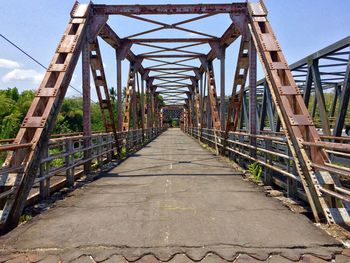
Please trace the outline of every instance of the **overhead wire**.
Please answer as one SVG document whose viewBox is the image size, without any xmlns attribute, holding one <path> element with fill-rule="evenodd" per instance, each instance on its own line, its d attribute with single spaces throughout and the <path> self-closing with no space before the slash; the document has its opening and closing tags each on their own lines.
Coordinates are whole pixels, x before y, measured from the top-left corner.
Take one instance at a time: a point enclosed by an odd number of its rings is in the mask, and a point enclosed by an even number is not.
<svg viewBox="0 0 350 263">
<path fill-rule="evenodd" d="M 29 58 L 37 64 L 46 70 L 47 70 L 47 67 L 46 67 L 31 55 L 25 51 L 24 50 L 2 34 L 0 32 L 0 37 L 1 37 L 6 41 L 13 46 L 18 50 Z M 70 87 L 77 92 L 83 96 L 83 93 L 76 88 L 70 84 L 69 83 L 69 87 Z M 94 100 L 90 99 L 93 103 L 97 103 Z"/>
</svg>

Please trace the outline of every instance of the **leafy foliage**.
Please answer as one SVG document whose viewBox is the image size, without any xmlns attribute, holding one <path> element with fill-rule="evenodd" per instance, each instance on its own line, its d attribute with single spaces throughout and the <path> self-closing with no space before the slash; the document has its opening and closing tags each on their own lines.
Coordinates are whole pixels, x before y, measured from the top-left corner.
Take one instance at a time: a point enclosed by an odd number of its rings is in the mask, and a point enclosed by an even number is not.
<svg viewBox="0 0 350 263">
<path fill-rule="evenodd" d="M 260 181 L 260 179 L 263 169 L 262 171 L 262 166 L 258 163 L 257 162 L 250 164 L 248 167 L 248 169 L 252 176 L 255 182 L 256 180 L 256 182 Z"/>
<path fill-rule="evenodd" d="M 31 91 L 23 91 L 20 95 L 17 88 L 10 88 L 6 90 L 0 90 L 0 139 L 6 139 L 14 137 L 17 132 L 24 117 L 27 112 L 32 101 L 34 97 L 34 93 Z"/>
<path fill-rule="evenodd" d="M 179 119 L 175 118 L 174 117 L 171 121 L 171 126 L 174 127 L 179 127 Z"/>
<path fill-rule="evenodd" d="M 30 90 L 26 90 L 21 93 L 18 92 L 17 88 L 9 88 L 6 90 L 0 90 L 0 139 L 6 139 L 15 137 L 24 118 L 34 98 L 34 92 Z M 60 111 L 58 115 L 53 133 L 61 133 L 80 132 L 82 131 L 83 111 L 83 102 L 81 97 L 72 97 L 70 98 L 65 98 Z M 104 126 L 100 108 L 98 103 L 92 103 L 91 105 L 92 131 L 104 131 Z M 115 109 L 115 100 L 112 100 Z"/>
</svg>

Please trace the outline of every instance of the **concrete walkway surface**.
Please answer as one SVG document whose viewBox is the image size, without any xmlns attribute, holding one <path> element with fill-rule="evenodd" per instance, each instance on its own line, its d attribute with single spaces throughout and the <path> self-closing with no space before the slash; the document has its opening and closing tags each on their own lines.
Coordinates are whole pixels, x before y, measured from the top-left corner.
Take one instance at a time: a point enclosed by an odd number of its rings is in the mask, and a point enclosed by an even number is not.
<svg viewBox="0 0 350 263">
<path fill-rule="evenodd" d="M 65 199 L 56 203 L 54 207 L 20 226 L 0 239 L 1 248 L 0 262 L 89 262 L 227 262 L 327 262 L 337 257 L 337 262 L 350 262 L 349 251 L 342 252 L 341 244 L 316 227 L 305 216 L 293 213 L 277 200 L 266 196 L 262 190 L 252 183 L 243 181 L 241 176 L 218 157 L 203 148 L 194 140 L 178 129 L 169 129 L 138 152 L 97 180 L 74 191 Z"/>
</svg>

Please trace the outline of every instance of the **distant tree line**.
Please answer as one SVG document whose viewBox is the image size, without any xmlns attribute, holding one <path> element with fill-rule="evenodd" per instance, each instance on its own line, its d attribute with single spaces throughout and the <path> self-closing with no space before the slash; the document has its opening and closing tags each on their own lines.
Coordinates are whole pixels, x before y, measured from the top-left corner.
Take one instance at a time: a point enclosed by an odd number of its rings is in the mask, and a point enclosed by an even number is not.
<svg viewBox="0 0 350 263">
<path fill-rule="evenodd" d="M 26 114 L 34 98 L 34 91 L 28 90 L 19 93 L 17 88 L 9 88 L 5 90 L 0 90 L 0 139 L 6 139 L 15 137 Z M 82 97 L 71 97 L 64 99 L 61 109 L 58 115 L 54 131 L 54 133 L 60 133 L 81 132 L 82 130 L 83 111 L 82 106 Z M 100 108 L 98 103 L 91 103 L 92 121 L 91 120 L 92 130 L 97 131 L 103 131 L 104 127 Z"/>
<path fill-rule="evenodd" d="M 15 137 L 26 114 L 34 98 L 34 91 L 30 90 L 25 90 L 20 93 L 16 87 L 12 88 L 9 88 L 5 90 L 0 90 L 0 139 L 6 139 Z M 69 97 L 64 99 L 62 106 L 58 115 L 53 133 L 55 134 L 59 134 L 75 132 L 82 132 L 83 110 L 83 102 L 82 97 Z M 93 131 L 104 131 L 105 129 L 102 118 L 100 107 L 98 102 L 91 102 L 91 125 Z M 117 94 L 115 89 L 112 86 L 109 91 L 115 122 L 117 124 Z M 163 99 L 159 94 L 158 99 L 164 104 Z M 123 98 L 125 95 L 125 87 L 123 93 Z M 137 94 L 138 98 L 141 95 Z"/>
</svg>

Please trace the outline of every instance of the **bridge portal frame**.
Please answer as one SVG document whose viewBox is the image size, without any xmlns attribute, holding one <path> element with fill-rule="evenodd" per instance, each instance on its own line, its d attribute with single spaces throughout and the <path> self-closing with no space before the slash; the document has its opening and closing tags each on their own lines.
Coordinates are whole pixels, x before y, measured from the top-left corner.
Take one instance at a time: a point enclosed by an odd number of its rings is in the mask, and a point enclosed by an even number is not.
<svg viewBox="0 0 350 263">
<path fill-rule="evenodd" d="M 186 110 L 183 115 L 184 125 L 192 126 L 202 124 L 203 120 L 198 104 L 205 104 L 198 98 L 199 88 L 203 86 L 203 74 L 207 92 L 208 120 L 206 125 L 214 127 L 215 141 L 223 133 L 229 133 L 232 127 L 237 127 L 237 116 L 232 120 L 229 114 L 227 123 L 224 103 L 225 93 L 225 48 L 242 35 L 242 48 L 237 69 L 244 69 L 236 74 L 234 80 L 234 90 L 238 84 L 243 90 L 248 69 L 250 78 L 251 92 L 249 99 L 251 120 L 254 115 L 251 111 L 256 102 L 255 89 L 256 54 L 260 59 L 266 75 L 267 86 L 279 117 L 299 177 L 316 221 L 326 220 L 329 224 L 350 222 L 345 206 L 335 201 L 334 196 L 324 195 L 328 191 L 333 191 L 340 186 L 339 180 L 335 179 L 327 167 L 330 159 L 324 149 L 318 145 L 321 140 L 296 84 L 267 17 L 268 12 L 262 0 L 257 3 L 208 4 L 188 5 L 101 5 L 75 3 L 71 12 L 71 18 L 33 102 L 14 142 L 19 145 L 30 145 L 30 147 L 15 147 L 6 160 L 5 167 L 11 167 L 24 164 L 23 170 L 1 173 L 3 207 L 0 220 L 0 226 L 5 231 L 17 225 L 28 195 L 33 184 L 51 132 L 81 52 L 87 57 L 83 61 L 84 90 L 89 90 L 88 71 L 90 63 L 99 97 L 101 110 L 109 112 L 104 117 L 106 129 L 117 135 L 116 129 L 130 130 L 132 120 L 132 129 L 138 129 L 145 113 L 148 127 L 159 128 L 161 102 L 156 89 L 161 85 L 171 92 L 174 84 L 187 88 Z M 118 107 L 118 125 L 115 124 L 106 82 L 104 77 L 102 59 L 99 55 L 97 39 L 98 35 L 116 50 Z M 131 35 L 122 39 L 117 35 L 107 23 L 108 15 L 121 15 L 159 25 L 156 29 Z M 201 32 L 184 28 L 181 25 L 208 17 L 219 13 L 229 13 L 233 22 L 220 38 Z M 169 28 L 184 31 L 202 36 L 204 38 L 188 39 L 140 39 L 136 36 Z M 196 14 L 200 16 L 173 24 L 168 24 L 139 16 L 146 14 Z M 122 119 L 121 60 L 128 59 L 131 64 L 124 106 L 124 115 Z M 165 51 L 180 51 L 187 54 L 160 54 L 156 52 L 136 55 L 130 50 L 133 44 L 152 46 Z M 170 69 L 176 74 L 175 80 L 158 66 L 143 68 L 142 61 L 146 59 L 158 62 L 163 66 L 178 66 L 179 70 Z M 216 58 L 221 61 L 220 82 L 220 93 L 221 105 L 218 102 L 212 61 Z M 211 48 L 208 54 L 185 52 L 185 48 L 203 44 L 208 42 Z M 195 43 L 174 48 L 166 48 L 148 43 L 163 42 L 194 42 Z M 233 95 L 228 107 L 241 113 L 244 100 Z M 141 100 L 136 95 L 136 90 L 140 89 L 137 73 L 142 76 L 141 81 L 146 81 L 146 97 Z M 183 74 L 188 66 L 182 63 L 199 58 L 201 66 L 190 69 L 195 75 Z M 256 136 L 256 122 L 251 121 L 249 130 L 252 137 Z M 150 76 L 151 70 L 162 70 L 163 76 Z M 181 99 L 174 94 L 171 102 L 177 104 Z M 86 122 L 84 134 L 92 134 Z M 140 105 L 146 105 L 146 110 L 140 110 Z M 192 79 L 192 84 L 185 83 L 186 79 Z M 170 63 L 167 58 L 179 59 Z M 256 140 L 252 139 L 250 143 L 254 146 Z M 83 120 L 89 121 L 88 113 Z M 115 142 L 121 143 L 116 135 Z M 89 159 L 88 151 L 84 158 Z M 163 81 L 155 84 L 156 79 Z"/>
</svg>

